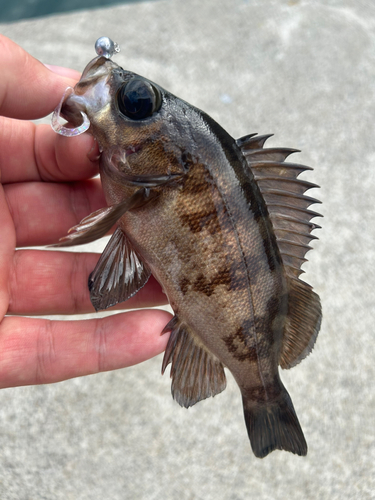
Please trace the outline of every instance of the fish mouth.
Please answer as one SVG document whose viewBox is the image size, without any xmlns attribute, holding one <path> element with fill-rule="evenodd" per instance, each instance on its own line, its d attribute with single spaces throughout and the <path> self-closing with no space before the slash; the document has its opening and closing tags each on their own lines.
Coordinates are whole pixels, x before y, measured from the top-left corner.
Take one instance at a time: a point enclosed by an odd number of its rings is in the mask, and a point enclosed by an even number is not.
<svg viewBox="0 0 375 500">
<path fill-rule="evenodd" d="M 67 88 L 58 106 L 53 113 L 51 125 L 54 131 L 65 136 L 74 136 L 79 135 L 89 130 L 91 121 L 96 113 L 110 102 L 110 88 L 108 82 L 111 72 L 115 65 L 112 61 L 103 56 L 98 56 L 88 63 L 82 74 L 81 78 L 74 88 L 70 87 Z M 66 120 L 66 124 L 60 124 L 60 118 Z"/>
</svg>

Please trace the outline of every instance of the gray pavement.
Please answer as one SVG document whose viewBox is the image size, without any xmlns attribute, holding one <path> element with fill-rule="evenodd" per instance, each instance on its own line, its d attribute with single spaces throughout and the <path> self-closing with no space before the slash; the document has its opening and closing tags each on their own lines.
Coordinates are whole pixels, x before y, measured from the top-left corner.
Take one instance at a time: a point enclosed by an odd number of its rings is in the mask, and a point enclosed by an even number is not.
<svg viewBox="0 0 375 500">
<path fill-rule="evenodd" d="M 70 66 L 80 71 L 94 55 L 93 45 L 98 36 L 108 35 L 122 45 L 116 62 L 155 81 L 186 100 L 208 112 L 235 137 L 252 132 L 276 134 L 268 143 L 303 150 L 294 160 L 315 167 L 305 178 L 322 186 L 316 194 L 322 201 L 323 227 L 305 266 L 306 278 L 321 296 L 324 310 L 322 329 L 312 356 L 290 371 L 281 374 L 290 392 L 309 445 L 308 457 L 302 458 L 276 451 L 262 461 L 252 455 L 244 426 L 239 391 L 231 377 L 226 392 L 186 411 L 171 400 L 169 376 L 160 377 L 161 356 L 132 368 L 46 386 L 0 390 L 0 499 L 115 499 L 241 500 L 246 499 L 375 499 L 375 431 L 374 344 L 375 282 L 374 276 L 375 202 L 375 3 L 363 0 L 258 0 L 166 0 L 70 14 L 0 26 L 0 30 L 45 63 Z"/>
</svg>

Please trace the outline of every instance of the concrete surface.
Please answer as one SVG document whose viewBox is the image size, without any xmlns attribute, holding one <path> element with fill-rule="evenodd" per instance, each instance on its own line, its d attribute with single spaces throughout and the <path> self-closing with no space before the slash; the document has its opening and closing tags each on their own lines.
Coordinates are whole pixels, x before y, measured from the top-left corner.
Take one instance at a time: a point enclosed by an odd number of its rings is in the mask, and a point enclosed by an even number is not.
<svg viewBox="0 0 375 500">
<path fill-rule="evenodd" d="M 304 177 L 323 186 L 317 195 L 323 200 L 323 228 L 305 267 L 307 279 L 322 297 L 324 320 L 314 353 L 300 365 L 282 375 L 294 402 L 310 448 L 306 459 L 283 452 L 275 452 L 262 461 L 251 454 L 243 419 L 239 391 L 231 378 L 226 392 L 187 411 L 171 401 L 168 376 L 160 377 L 161 357 L 132 368 L 48 386 L 11 389 L 0 391 L 0 496 L 1 500 L 52 499 L 205 499 L 375 499 L 375 447 L 374 330 L 375 284 L 374 275 L 375 207 L 374 198 L 375 174 L 375 3 L 363 0 L 258 0 L 169 0 L 133 4 L 0 26 L 0 31 L 46 63 L 70 66 L 80 71 L 94 55 L 93 45 L 98 36 L 109 35 L 121 45 L 122 51 L 116 60 L 128 69 L 144 75 L 211 114 L 235 137 L 252 132 L 276 134 L 269 144 L 299 148 L 304 151 L 293 159 L 316 169 Z"/>
</svg>

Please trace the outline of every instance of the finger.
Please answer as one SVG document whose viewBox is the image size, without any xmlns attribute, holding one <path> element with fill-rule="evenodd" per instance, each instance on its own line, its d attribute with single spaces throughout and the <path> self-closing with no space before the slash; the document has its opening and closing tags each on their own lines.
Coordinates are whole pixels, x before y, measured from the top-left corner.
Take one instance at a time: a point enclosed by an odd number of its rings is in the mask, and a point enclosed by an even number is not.
<svg viewBox="0 0 375 500">
<path fill-rule="evenodd" d="M 81 75 L 78 71 L 68 68 L 54 65 L 44 64 L 45 67 L 54 73 L 55 73 L 66 78 L 69 78 L 73 80 L 78 81 Z"/>
<path fill-rule="evenodd" d="M 14 263 L 9 283 L 9 305 L 8 314 L 40 315 L 63 314 L 81 314 L 95 311 L 90 301 L 88 286 L 88 277 L 95 267 L 99 258 L 99 254 L 35 250 L 20 250 L 15 253 Z M 118 305 L 115 309 L 124 309 L 159 306 L 167 303 L 167 298 L 157 281 L 152 276 L 146 285 L 134 297 Z"/>
<path fill-rule="evenodd" d="M 98 151 L 96 142 L 90 134 L 83 134 L 77 137 L 66 138 L 57 134 L 47 125 L 36 125 L 30 122 L 0 117 L 0 161 L 3 184 L 30 181 L 63 181 L 78 180 L 93 177 L 98 173 L 98 161 L 92 161 L 98 158 Z"/>
<path fill-rule="evenodd" d="M 0 321 L 3 318 L 7 311 L 9 302 L 9 289 L 8 284 L 10 272 L 12 266 L 16 237 L 11 215 L 8 208 L 5 197 L 2 185 L 0 183 L 0 226 L 1 230 L 0 243 Z"/>
<path fill-rule="evenodd" d="M 75 81 L 70 78 L 63 77 L 50 70 L 12 41 L 0 34 L 0 68 L 2 77 L 0 83 L 0 114 L 9 117 L 27 119 L 36 119 L 47 115 L 56 108 L 67 86 L 74 86 Z"/>
<path fill-rule="evenodd" d="M 104 197 L 99 178 L 72 183 L 50 183 L 32 182 L 11 184 L 3 187 L 16 230 L 16 241 L 17 247 L 46 245 L 57 243 L 60 238 L 66 235 L 69 229 L 76 225 L 85 217 L 91 213 L 107 205 Z"/>
<path fill-rule="evenodd" d="M 14 122 L 2 118 L 0 125 L 0 142 L 2 146 L 0 153 L 0 162 L 3 172 L 3 182 L 17 182 L 27 180 L 65 180 L 86 178 L 95 175 L 97 171 L 97 164 L 93 165 L 87 157 L 87 153 L 93 148 L 93 139 L 86 134 L 73 139 L 57 136 L 50 127 L 36 126 L 30 123 Z M 8 117 L 28 119 L 35 119 L 49 114 L 58 104 L 67 86 L 75 85 L 75 80 L 56 74 L 63 72 L 61 68 L 54 72 L 35 59 L 6 37 L 0 35 L 0 67 L 2 76 L 0 84 L 0 114 Z M 64 73 L 69 74 L 68 69 Z"/>
<path fill-rule="evenodd" d="M 0 325 L 0 388 L 24 385 L 52 383 L 71 378 L 130 366 L 141 362 L 162 352 L 165 348 L 169 336 L 159 334 L 170 319 L 170 313 L 158 310 L 143 310 L 119 314 L 96 320 L 74 321 L 52 321 L 41 319 L 10 317 L 4 318 Z"/>
</svg>

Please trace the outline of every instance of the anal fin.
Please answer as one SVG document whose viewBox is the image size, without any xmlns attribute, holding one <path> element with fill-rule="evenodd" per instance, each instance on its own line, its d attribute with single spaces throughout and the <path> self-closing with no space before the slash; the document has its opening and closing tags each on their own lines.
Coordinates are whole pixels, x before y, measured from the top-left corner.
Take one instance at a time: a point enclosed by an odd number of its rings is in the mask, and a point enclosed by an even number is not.
<svg viewBox="0 0 375 500">
<path fill-rule="evenodd" d="M 226 377 L 222 363 L 203 346 L 192 332 L 175 316 L 167 325 L 164 329 L 162 333 L 171 332 L 165 353 L 162 366 L 162 374 L 170 362 L 172 365 L 171 370 L 172 386 L 172 397 L 182 406 L 187 408 L 202 400 L 220 393 L 226 388 Z"/>
<path fill-rule="evenodd" d="M 89 277 L 88 284 L 90 292 L 90 298 L 93 305 L 97 311 L 105 309 L 130 298 L 141 288 L 146 284 L 151 274 L 151 272 L 148 267 L 134 249 L 121 229 L 117 228 L 103 252 L 94 270 Z"/>
<path fill-rule="evenodd" d="M 308 284 L 300 280 L 293 278 L 288 278 L 289 290 L 288 312 L 279 361 L 280 366 L 284 369 L 290 368 L 296 365 L 306 357 L 311 351 L 315 343 L 320 328 L 322 316 L 321 306 L 319 297 Z"/>
</svg>

